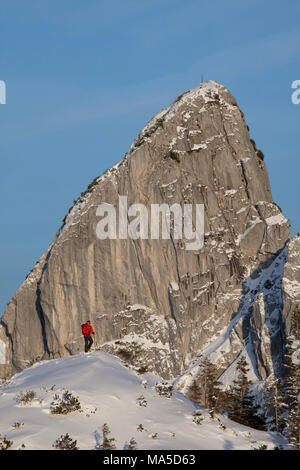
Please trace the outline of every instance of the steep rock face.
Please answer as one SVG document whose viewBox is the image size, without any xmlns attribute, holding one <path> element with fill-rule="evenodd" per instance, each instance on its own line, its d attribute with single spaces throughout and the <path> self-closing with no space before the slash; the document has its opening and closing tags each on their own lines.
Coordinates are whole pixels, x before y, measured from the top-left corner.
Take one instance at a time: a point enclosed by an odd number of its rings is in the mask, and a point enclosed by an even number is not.
<svg viewBox="0 0 300 470">
<path fill-rule="evenodd" d="M 166 378 L 177 376 L 194 361 L 200 350 L 205 350 L 226 332 L 234 319 L 243 318 L 242 327 L 234 329 L 235 342 L 223 357 L 221 367 L 225 370 L 243 349 L 251 347 L 258 376 L 264 377 L 272 366 L 272 352 L 258 339 L 271 312 L 273 300 L 263 302 L 257 294 L 261 293 L 266 299 L 261 286 L 251 301 L 251 309 L 245 308 L 246 290 L 261 270 L 269 268 L 278 256 L 285 256 L 285 246 L 290 237 L 289 223 L 273 201 L 267 171 L 261 153 L 250 138 L 244 117 L 235 99 L 225 87 L 213 82 L 208 82 L 178 97 L 173 104 L 156 115 L 141 132 L 122 161 L 92 183 L 70 211 L 52 244 L 12 299 L 1 321 L 0 340 L 5 364 L 0 364 L 0 377 L 5 378 L 38 360 L 74 354 L 83 349 L 80 324 L 89 318 L 95 327 L 97 346 L 125 358 L 137 366 L 145 366 Z M 99 204 L 106 202 L 118 209 L 120 196 L 127 196 L 129 205 L 140 202 L 150 209 L 151 204 L 204 204 L 204 246 L 197 250 L 186 250 L 185 239 L 176 239 L 172 233 L 170 239 L 148 240 L 135 239 L 99 240 L 95 231 L 100 218 L 95 214 Z M 282 329 L 281 309 L 274 320 L 273 331 Z"/>
<path fill-rule="evenodd" d="M 300 238 L 299 234 L 293 238 L 289 244 L 288 255 L 284 270 L 284 274 L 282 282 L 283 300 L 283 313 L 286 320 L 287 330 L 289 333 L 291 325 L 291 315 L 296 306 L 300 306 Z"/>
<path fill-rule="evenodd" d="M 201 361 L 207 357 L 218 366 L 220 373 L 220 381 L 226 386 L 231 384 L 234 377 L 237 360 L 243 355 L 247 362 L 250 370 L 250 379 L 256 384 L 265 379 L 273 372 L 277 375 L 282 374 L 282 364 L 284 360 L 284 353 L 286 338 L 286 323 L 283 314 L 283 295 L 282 286 L 285 267 L 287 260 L 288 248 L 286 245 L 277 256 L 273 256 L 263 263 L 244 280 L 237 313 L 219 335 L 200 351 L 188 369 L 176 379 L 177 388 L 186 393 L 199 373 Z"/>
</svg>

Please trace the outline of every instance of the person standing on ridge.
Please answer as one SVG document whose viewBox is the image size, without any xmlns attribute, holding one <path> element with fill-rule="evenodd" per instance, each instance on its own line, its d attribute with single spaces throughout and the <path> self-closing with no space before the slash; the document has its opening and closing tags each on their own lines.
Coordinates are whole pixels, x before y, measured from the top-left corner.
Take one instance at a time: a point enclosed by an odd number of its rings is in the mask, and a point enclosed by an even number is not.
<svg viewBox="0 0 300 470">
<path fill-rule="evenodd" d="M 93 340 L 91 336 L 93 334 L 94 336 L 94 332 L 90 322 L 89 319 L 86 323 L 81 325 L 82 327 L 82 332 L 84 337 L 85 343 L 85 352 L 89 352 L 91 351 L 91 347 L 93 343 Z"/>
</svg>

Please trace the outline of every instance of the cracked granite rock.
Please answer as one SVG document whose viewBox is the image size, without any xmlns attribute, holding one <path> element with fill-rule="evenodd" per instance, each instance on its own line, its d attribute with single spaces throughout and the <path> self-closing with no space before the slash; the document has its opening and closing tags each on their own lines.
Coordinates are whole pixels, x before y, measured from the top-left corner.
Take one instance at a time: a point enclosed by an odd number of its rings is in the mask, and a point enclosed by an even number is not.
<svg viewBox="0 0 300 470">
<path fill-rule="evenodd" d="M 251 138 L 244 116 L 235 99 L 225 87 L 211 80 L 181 95 L 172 105 L 158 113 L 140 133 L 124 158 L 110 170 L 94 180 L 69 211 L 53 242 L 11 300 L 0 323 L 0 378 L 7 378 L 37 361 L 83 352 L 81 323 L 90 318 L 96 332 L 95 338 L 97 347 L 120 356 L 138 368 L 146 367 L 166 379 L 177 377 L 193 365 L 201 350 L 217 355 L 216 360 L 224 374 L 241 351 L 247 351 L 256 376 L 263 379 L 280 359 L 280 351 L 284 325 L 282 314 L 281 277 L 276 276 L 275 262 L 278 256 L 280 273 L 290 235 L 289 222 L 273 200 L 267 171 L 262 153 Z M 150 210 L 151 204 L 204 204 L 204 246 L 197 250 L 186 250 L 185 239 L 176 239 L 172 233 L 169 239 L 135 239 L 100 240 L 96 234 L 98 205 L 105 202 L 118 208 L 119 196 L 128 196 L 128 206 L 134 203 L 144 204 Z M 263 270 L 270 272 L 270 279 L 263 277 Z M 273 294 L 268 295 L 268 279 Z M 260 284 L 262 277 L 267 287 Z"/>
</svg>

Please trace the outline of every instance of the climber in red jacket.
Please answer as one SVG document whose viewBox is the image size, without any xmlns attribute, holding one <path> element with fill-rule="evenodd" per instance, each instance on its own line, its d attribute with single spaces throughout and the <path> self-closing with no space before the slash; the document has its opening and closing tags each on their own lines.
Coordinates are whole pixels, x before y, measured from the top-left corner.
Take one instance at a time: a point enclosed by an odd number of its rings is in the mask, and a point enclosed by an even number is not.
<svg viewBox="0 0 300 470">
<path fill-rule="evenodd" d="M 85 343 L 85 352 L 89 352 L 93 343 L 93 338 L 92 340 L 91 334 L 95 335 L 94 334 L 94 332 L 89 320 L 86 323 L 81 325 L 82 327 L 82 332 L 84 337 Z"/>
</svg>

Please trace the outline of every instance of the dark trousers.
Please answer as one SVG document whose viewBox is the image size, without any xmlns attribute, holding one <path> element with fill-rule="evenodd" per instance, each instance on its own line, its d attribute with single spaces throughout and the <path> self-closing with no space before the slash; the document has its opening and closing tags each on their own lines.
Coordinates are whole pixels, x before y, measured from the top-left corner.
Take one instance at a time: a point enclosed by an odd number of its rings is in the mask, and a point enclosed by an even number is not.
<svg viewBox="0 0 300 470">
<path fill-rule="evenodd" d="M 91 336 L 86 337 L 86 336 L 84 337 L 85 343 L 85 352 L 88 352 L 91 347 L 93 343 L 93 340 Z"/>
</svg>

